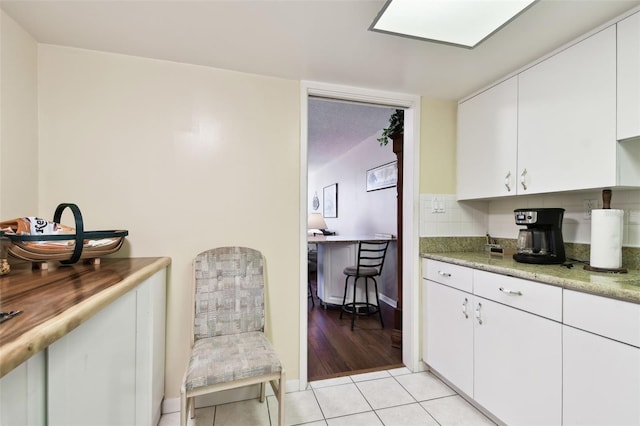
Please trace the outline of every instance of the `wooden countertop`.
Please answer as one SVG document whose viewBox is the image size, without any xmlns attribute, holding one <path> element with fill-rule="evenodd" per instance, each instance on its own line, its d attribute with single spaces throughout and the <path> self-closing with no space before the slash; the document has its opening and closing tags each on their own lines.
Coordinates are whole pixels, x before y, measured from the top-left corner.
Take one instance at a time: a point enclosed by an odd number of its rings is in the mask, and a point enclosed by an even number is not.
<svg viewBox="0 0 640 426">
<path fill-rule="evenodd" d="M 99 265 L 78 264 L 66 266 L 50 263 L 48 270 L 32 270 L 30 262 L 11 262 L 11 273 L 0 277 L 0 311 L 20 310 L 24 312 L 0 324 L 0 378 L 4 375 L 90 318 L 99 311 L 158 271 L 168 266 L 171 261 L 168 257 L 154 258 L 140 258 L 102 259 Z"/>
<path fill-rule="evenodd" d="M 530 280 L 561 287 L 565 289 L 578 291 L 619 300 L 640 304 L 640 271 L 631 271 L 625 274 L 619 274 L 584 271 L 582 264 L 576 263 L 571 269 L 560 265 L 539 265 L 520 263 L 513 260 L 511 256 L 503 256 L 491 255 L 485 252 L 447 252 L 445 253 L 423 253 L 422 257 L 468 267 Z"/>
</svg>

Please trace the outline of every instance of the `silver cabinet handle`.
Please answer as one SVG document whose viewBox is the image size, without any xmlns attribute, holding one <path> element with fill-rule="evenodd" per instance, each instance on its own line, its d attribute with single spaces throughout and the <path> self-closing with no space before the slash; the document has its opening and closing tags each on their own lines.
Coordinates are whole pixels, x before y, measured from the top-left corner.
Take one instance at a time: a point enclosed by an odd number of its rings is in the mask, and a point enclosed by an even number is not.
<svg viewBox="0 0 640 426">
<path fill-rule="evenodd" d="M 481 317 L 481 307 L 482 307 L 481 303 L 478 303 L 478 305 L 475 311 L 476 318 L 479 324 L 483 324 L 483 321 Z"/>
<path fill-rule="evenodd" d="M 521 291 L 517 291 L 506 289 L 502 287 L 500 287 L 499 290 L 500 291 L 507 294 L 511 295 L 522 296 L 523 294 Z"/>
<path fill-rule="evenodd" d="M 520 182 L 522 186 L 525 191 L 527 190 L 526 179 L 527 172 L 526 168 L 525 168 L 520 176 Z"/>
<path fill-rule="evenodd" d="M 468 300 L 469 299 L 465 298 L 463 303 L 462 304 L 462 310 L 463 314 L 465 317 L 465 319 L 468 319 L 468 314 L 467 310 Z"/>
<path fill-rule="evenodd" d="M 505 177 L 505 182 L 504 184 L 508 192 L 512 191 L 511 190 L 510 183 L 510 179 L 511 175 L 510 170 Z"/>
<path fill-rule="evenodd" d="M 442 271 L 438 271 L 438 274 L 444 277 L 451 277 L 451 275 L 452 274 L 448 273 Z"/>
</svg>

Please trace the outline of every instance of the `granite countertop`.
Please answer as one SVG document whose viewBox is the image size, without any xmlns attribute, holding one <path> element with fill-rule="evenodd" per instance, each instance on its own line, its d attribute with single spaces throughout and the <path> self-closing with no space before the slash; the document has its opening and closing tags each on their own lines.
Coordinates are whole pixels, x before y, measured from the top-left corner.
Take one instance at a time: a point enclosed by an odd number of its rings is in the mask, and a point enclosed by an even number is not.
<svg viewBox="0 0 640 426">
<path fill-rule="evenodd" d="M 4 375 L 77 327 L 103 308 L 141 283 L 155 273 L 168 266 L 171 262 L 170 258 L 138 258 L 102 259 L 99 265 L 79 264 L 66 266 L 50 263 L 49 269 L 44 270 L 32 269 L 30 262 L 21 262 L 11 263 L 11 273 L 0 277 L 0 311 L 20 310 L 24 312 L 0 324 L 0 378 Z"/>
<path fill-rule="evenodd" d="M 492 255 L 486 252 L 448 252 L 444 253 L 423 253 L 422 257 L 482 270 L 511 276 L 557 286 L 567 289 L 640 304 L 640 270 L 631 270 L 624 274 L 612 273 L 591 272 L 583 269 L 583 264 L 575 262 L 572 268 L 560 265 L 536 265 L 520 263 L 513 260 L 510 255 Z"/>
</svg>

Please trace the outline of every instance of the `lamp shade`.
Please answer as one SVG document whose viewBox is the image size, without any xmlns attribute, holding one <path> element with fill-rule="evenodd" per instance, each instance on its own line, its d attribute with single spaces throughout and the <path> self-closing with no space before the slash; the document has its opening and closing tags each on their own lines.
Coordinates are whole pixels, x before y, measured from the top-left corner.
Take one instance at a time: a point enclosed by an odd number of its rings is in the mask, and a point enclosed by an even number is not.
<svg viewBox="0 0 640 426">
<path fill-rule="evenodd" d="M 321 213 L 311 213 L 308 217 L 308 229 L 327 229 L 327 225 L 323 218 Z"/>
</svg>

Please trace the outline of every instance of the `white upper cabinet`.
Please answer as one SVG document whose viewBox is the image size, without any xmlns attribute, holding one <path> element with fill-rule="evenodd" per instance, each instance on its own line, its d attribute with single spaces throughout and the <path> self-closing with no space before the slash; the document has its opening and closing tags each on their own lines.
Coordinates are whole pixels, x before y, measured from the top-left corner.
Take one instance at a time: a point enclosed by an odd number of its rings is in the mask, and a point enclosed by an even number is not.
<svg viewBox="0 0 640 426">
<path fill-rule="evenodd" d="M 492 198 L 506 196 L 599 189 L 604 187 L 633 188 L 640 187 L 640 60 L 640 11 L 590 35 L 534 64 L 508 79 L 460 103 L 458 109 L 457 194 L 459 200 Z"/>
<path fill-rule="evenodd" d="M 617 108 L 618 112 L 617 123 L 617 139 L 622 140 L 636 137 L 640 137 L 640 11 L 617 23 L 617 50 L 618 54 L 617 59 L 618 63 L 617 74 L 618 81 L 617 94 Z"/>
<path fill-rule="evenodd" d="M 457 194 L 459 199 L 484 198 L 516 194 L 517 117 L 517 102 L 518 96 L 517 77 L 512 77 L 460 104 L 458 108 Z"/>
<path fill-rule="evenodd" d="M 616 155 L 616 25 L 607 28 L 562 51 L 519 74 L 518 131 L 518 194 L 530 194 L 616 186 L 617 180 Z"/>
</svg>

